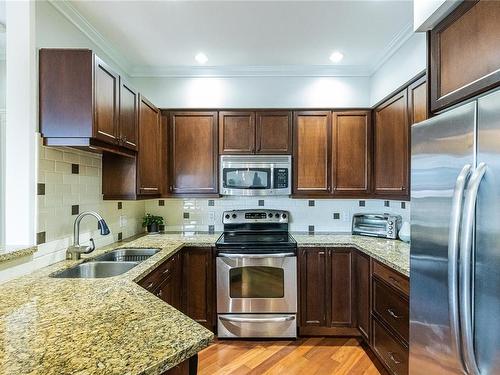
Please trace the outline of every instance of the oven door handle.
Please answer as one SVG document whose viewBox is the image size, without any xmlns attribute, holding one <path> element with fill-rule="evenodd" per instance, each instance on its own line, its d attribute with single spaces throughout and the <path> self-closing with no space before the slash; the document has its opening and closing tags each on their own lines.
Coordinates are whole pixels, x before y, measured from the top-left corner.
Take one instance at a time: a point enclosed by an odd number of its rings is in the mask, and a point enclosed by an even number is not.
<svg viewBox="0 0 500 375">
<path fill-rule="evenodd" d="M 289 315 L 285 316 L 274 317 L 270 318 L 271 317 L 262 318 L 238 317 L 219 316 L 219 319 L 225 321 L 231 322 L 246 323 L 269 323 L 284 322 L 291 321 L 295 319 L 295 315 Z"/>
<path fill-rule="evenodd" d="M 296 257 L 296 254 L 292 252 L 287 252 L 287 253 L 255 254 L 241 254 L 219 253 L 217 257 L 231 258 L 235 259 L 248 258 L 254 259 L 271 258 Z"/>
</svg>

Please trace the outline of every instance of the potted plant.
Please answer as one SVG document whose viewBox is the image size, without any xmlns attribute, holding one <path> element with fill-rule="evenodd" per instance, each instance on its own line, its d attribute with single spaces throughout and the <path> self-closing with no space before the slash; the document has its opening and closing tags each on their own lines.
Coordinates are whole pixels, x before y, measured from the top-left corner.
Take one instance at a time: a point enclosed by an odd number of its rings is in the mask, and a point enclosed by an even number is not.
<svg viewBox="0 0 500 375">
<path fill-rule="evenodd" d="M 162 226 L 164 222 L 163 217 L 150 214 L 146 214 L 143 218 L 143 222 L 142 226 L 147 228 L 148 233 L 155 233 L 159 232 L 159 228 L 161 224 Z"/>
</svg>

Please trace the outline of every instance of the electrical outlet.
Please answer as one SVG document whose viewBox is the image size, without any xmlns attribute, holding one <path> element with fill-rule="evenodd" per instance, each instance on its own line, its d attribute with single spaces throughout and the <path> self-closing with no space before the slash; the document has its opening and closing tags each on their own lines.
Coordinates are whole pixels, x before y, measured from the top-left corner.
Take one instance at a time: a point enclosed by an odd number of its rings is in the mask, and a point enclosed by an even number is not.
<svg viewBox="0 0 500 375">
<path fill-rule="evenodd" d="M 210 223 L 214 223 L 215 221 L 215 212 L 213 211 L 209 211 L 208 214 L 208 219 Z"/>
<path fill-rule="evenodd" d="M 127 221 L 127 216 L 125 215 L 121 215 L 120 214 L 119 221 L 120 228 L 126 227 L 127 225 L 128 219 Z"/>
</svg>

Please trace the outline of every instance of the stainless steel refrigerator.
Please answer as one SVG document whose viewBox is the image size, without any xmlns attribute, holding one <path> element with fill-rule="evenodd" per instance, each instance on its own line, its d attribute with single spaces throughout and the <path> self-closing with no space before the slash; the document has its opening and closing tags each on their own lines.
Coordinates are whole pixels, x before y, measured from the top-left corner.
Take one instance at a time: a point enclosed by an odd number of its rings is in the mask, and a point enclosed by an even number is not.
<svg viewBox="0 0 500 375">
<path fill-rule="evenodd" d="M 411 188 L 410 328 L 410 375 L 458 374 L 491 375 L 500 373 L 500 90 L 471 101 L 412 127 Z"/>
</svg>

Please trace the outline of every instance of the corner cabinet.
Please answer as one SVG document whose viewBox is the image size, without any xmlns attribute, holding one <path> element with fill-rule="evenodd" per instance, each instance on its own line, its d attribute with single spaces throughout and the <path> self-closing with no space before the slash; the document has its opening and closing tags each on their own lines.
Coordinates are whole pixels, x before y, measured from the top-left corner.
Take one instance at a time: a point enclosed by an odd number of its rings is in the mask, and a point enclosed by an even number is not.
<svg viewBox="0 0 500 375">
<path fill-rule="evenodd" d="M 395 199 L 409 199 L 409 163 L 410 149 L 409 138 L 410 130 L 408 120 L 408 113 L 407 90 L 406 88 L 377 107 L 374 111 L 375 122 L 374 127 L 374 197 L 389 197 Z"/>
<path fill-rule="evenodd" d="M 219 154 L 291 154 L 292 150 L 292 146 L 291 111 L 221 111 L 219 114 Z"/>
<path fill-rule="evenodd" d="M 169 128 L 170 151 L 169 158 L 169 194 L 196 195 L 216 195 L 218 191 L 218 152 L 217 143 L 218 137 L 217 112 L 193 111 L 176 111 L 170 113 L 168 124 Z"/>
<path fill-rule="evenodd" d="M 92 151 L 98 150 L 132 155 L 137 147 L 136 137 L 137 131 L 137 93 L 111 68 L 90 50 L 82 49 L 40 49 L 39 54 L 39 110 L 40 130 L 46 146 L 69 146 L 82 148 Z"/>
<path fill-rule="evenodd" d="M 161 154 L 161 132 L 160 111 L 144 97 L 140 95 L 139 104 L 139 151 L 137 157 L 137 193 L 140 195 L 159 195 L 161 191 L 162 176 L 161 163 L 162 159 Z"/>
</svg>

